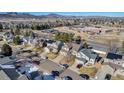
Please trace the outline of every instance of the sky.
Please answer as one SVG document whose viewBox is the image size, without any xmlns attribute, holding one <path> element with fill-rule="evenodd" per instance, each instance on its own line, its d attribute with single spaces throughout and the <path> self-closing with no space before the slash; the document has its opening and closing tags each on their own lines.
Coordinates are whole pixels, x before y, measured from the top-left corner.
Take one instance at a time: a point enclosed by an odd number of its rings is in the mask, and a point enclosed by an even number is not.
<svg viewBox="0 0 124 93">
<path fill-rule="evenodd" d="M 55 14 L 65 15 L 70 16 L 68 15 L 75 16 L 110 16 L 115 17 L 113 16 L 118 17 L 124 17 L 124 12 L 29 12 L 30 14 L 39 15 L 47 15 L 52 13 Z"/>
<path fill-rule="evenodd" d="M 26 13 L 36 15 L 42 15 L 55 14 L 63 15 L 70 16 L 70 15 L 73 16 L 104 16 L 117 17 L 124 17 L 124 12 L 20 12 L 22 13 Z M 0 13 L 4 14 L 2 13 L 7 13 L 5 12 L 0 12 Z M 20 13 L 19 11 L 18 13 Z"/>
</svg>

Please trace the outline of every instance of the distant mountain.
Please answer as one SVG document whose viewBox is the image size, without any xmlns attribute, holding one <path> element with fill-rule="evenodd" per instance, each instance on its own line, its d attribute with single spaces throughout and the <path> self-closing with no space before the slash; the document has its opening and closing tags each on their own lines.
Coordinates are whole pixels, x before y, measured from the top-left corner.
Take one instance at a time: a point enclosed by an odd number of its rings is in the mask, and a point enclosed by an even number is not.
<svg viewBox="0 0 124 93">
<path fill-rule="evenodd" d="M 19 13 L 13 12 L 9 12 L 5 14 L 0 14 L 0 18 L 35 18 L 36 16 L 28 14 L 22 13 L 23 14 Z"/>
<path fill-rule="evenodd" d="M 47 18 L 60 18 L 67 19 L 65 18 L 70 19 L 78 19 L 76 18 L 81 19 L 87 19 L 92 18 L 101 19 L 105 19 L 118 20 L 124 19 L 124 17 L 113 17 L 99 16 L 67 16 L 55 14 L 54 13 L 46 15 L 38 15 L 38 16 L 26 13 L 21 13 L 11 12 L 7 12 L 9 13 L 0 14 L 0 19 L 5 18 L 11 18 L 9 19 L 13 18 L 11 19 L 21 18 L 25 19 L 34 18 L 38 19 Z"/>
</svg>

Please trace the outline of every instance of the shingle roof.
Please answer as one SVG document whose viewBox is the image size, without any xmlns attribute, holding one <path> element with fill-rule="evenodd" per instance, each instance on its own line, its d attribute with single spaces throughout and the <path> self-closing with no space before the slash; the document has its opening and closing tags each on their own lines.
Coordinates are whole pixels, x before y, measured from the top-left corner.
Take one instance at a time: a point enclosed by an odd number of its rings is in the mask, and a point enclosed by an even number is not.
<svg viewBox="0 0 124 93">
<path fill-rule="evenodd" d="M 82 47 L 82 46 L 83 45 L 79 44 L 72 43 L 73 48 L 71 49 L 74 50 L 78 52 Z"/>
<path fill-rule="evenodd" d="M 87 56 L 88 57 L 94 59 L 96 59 L 97 55 L 98 54 L 96 54 L 90 49 L 83 49 L 79 52 L 81 52 Z"/>
<path fill-rule="evenodd" d="M 12 60 L 8 57 L 3 57 L 5 58 L 0 58 L 0 64 L 5 64 L 9 62 L 14 61 Z"/>
<path fill-rule="evenodd" d="M 7 75 L 3 70 L 0 70 L 0 80 L 10 80 L 10 79 Z"/>
<path fill-rule="evenodd" d="M 17 73 L 15 69 L 3 69 L 3 70 L 11 80 L 15 80 L 20 76 L 18 72 Z"/>
<path fill-rule="evenodd" d="M 83 78 L 82 78 L 75 72 L 69 69 L 67 69 L 62 73 L 61 73 L 59 77 L 62 77 L 60 78 L 68 76 L 72 78 L 74 80 L 83 80 Z"/>
<path fill-rule="evenodd" d="M 108 74 L 112 75 L 114 71 L 115 70 L 108 65 L 103 65 L 101 69 L 100 68 L 96 74 L 97 79 L 100 80 L 104 80 L 106 75 L 107 74 Z"/>
<path fill-rule="evenodd" d="M 18 80 L 28 80 L 28 78 L 24 75 L 23 75 L 19 77 Z"/>
</svg>

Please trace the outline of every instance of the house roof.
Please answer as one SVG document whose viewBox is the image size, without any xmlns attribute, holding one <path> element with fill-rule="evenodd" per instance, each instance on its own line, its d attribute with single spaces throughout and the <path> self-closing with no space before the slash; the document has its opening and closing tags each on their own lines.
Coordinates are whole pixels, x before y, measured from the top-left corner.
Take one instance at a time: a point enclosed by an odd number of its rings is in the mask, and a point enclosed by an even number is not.
<svg viewBox="0 0 124 93">
<path fill-rule="evenodd" d="M 63 68 L 59 66 L 59 65 L 54 62 L 51 61 L 47 59 L 48 60 L 43 60 L 43 62 L 40 62 L 43 64 L 40 64 L 38 68 L 39 68 L 39 70 L 49 73 L 51 73 L 53 71 L 59 71 L 63 70 Z"/>
<path fill-rule="evenodd" d="M 0 70 L 0 80 L 10 80 L 10 79 L 7 75 L 3 70 Z"/>
<path fill-rule="evenodd" d="M 82 45 L 80 44 L 72 43 L 72 48 L 73 46 L 72 50 L 74 50 L 78 52 L 81 48 Z"/>
<path fill-rule="evenodd" d="M 28 79 L 25 75 L 21 75 L 18 79 L 19 80 L 28 80 Z"/>
<path fill-rule="evenodd" d="M 16 70 L 17 69 L 12 69 L 14 68 L 10 69 L 3 69 L 3 70 L 11 80 L 17 80 L 20 75 Z"/>
<path fill-rule="evenodd" d="M 96 74 L 97 79 L 100 80 L 104 80 L 106 75 L 108 74 L 112 75 L 114 71 L 114 69 L 108 65 L 103 65 L 101 69 L 100 68 Z"/>
<path fill-rule="evenodd" d="M 69 69 L 66 69 L 65 71 L 61 73 L 59 77 L 63 78 L 64 77 L 68 76 L 72 78 L 74 80 L 82 80 L 84 79 L 80 77 L 79 74 L 78 74 L 75 72 Z"/>
<path fill-rule="evenodd" d="M 112 60 L 117 59 L 122 59 L 122 55 L 111 53 L 109 52 L 106 57 L 107 58 Z"/>
<path fill-rule="evenodd" d="M 14 61 L 12 60 L 8 57 L 3 57 L 5 58 L 0 58 L 0 64 L 5 64 L 9 62 L 10 62 Z"/>
<path fill-rule="evenodd" d="M 55 78 L 51 75 L 44 75 L 43 79 L 46 80 L 55 80 Z"/>
<path fill-rule="evenodd" d="M 86 56 L 90 58 L 95 59 L 97 58 L 97 54 L 96 54 L 90 49 L 83 49 L 79 51 L 81 52 L 86 55 Z"/>
</svg>

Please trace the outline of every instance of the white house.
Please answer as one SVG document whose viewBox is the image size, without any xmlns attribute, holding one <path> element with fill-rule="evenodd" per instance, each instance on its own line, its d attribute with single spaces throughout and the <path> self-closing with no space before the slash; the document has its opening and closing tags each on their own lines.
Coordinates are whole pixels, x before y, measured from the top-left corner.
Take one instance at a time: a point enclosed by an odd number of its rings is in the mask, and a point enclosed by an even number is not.
<svg viewBox="0 0 124 93">
<path fill-rule="evenodd" d="M 62 48 L 60 52 L 60 54 L 64 55 L 65 56 L 66 56 L 68 51 L 69 51 L 69 48 L 67 44 L 64 44 L 64 46 L 62 46 Z"/>
<path fill-rule="evenodd" d="M 97 54 L 95 53 L 90 49 L 81 49 L 76 55 L 75 61 L 79 64 L 83 64 L 83 65 L 91 63 L 92 64 L 94 64 L 96 62 Z"/>
<path fill-rule="evenodd" d="M 59 49 L 61 50 L 64 45 L 61 41 L 57 41 L 53 43 L 49 46 L 52 48 L 52 52 L 57 53 Z"/>
</svg>

